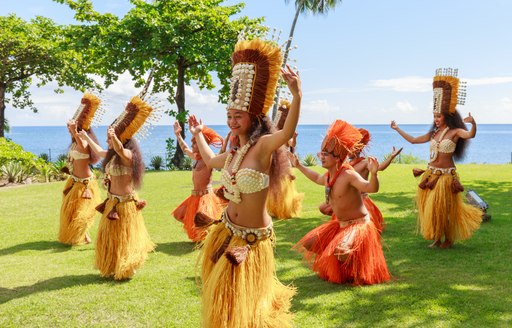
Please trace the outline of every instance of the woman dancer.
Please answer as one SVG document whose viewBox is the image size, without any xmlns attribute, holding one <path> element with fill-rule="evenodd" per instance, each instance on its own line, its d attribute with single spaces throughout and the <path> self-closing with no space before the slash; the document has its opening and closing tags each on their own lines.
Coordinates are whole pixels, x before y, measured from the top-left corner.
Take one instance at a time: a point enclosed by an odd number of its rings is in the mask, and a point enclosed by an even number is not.
<svg viewBox="0 0 512 328">
<path fill-rule="evenodd" d="M 75 114 L 73 119 L 69 121 L 67 125 L 71 138 L 72 142 L 68 151 L 67 164 L 67 173 L 70 174 L 63 191 L 63 196 L 60 213 L 60 223 L 58 239 L 61 243 L 72 245 L 89 244 L 91 239 L 88 233 L 89 228 L 93 225 L 95 218 L 95 206 L 100 202 L 100 195 L 99 188 L 90 166 L 98 162 L 100 158 L 91 149 L 86 142 L 78 138 L 79 131 L 87 131 L 90 135 L 92 139 L 97 140 L 91 128 L 92 122 L 97 111 L 101 104 L 101 100 L 93 94 L 85 93 L 81 100 L 81 104 Z"/>
<path fill-rule="evenodd" d="M 222 203 L 212 190 L 212 169 L 206 165 L 199 152 L 195 138 L 192 138 L 192 149 L 190 149 L 184 140 L 181 135 L 182 131 L 180 124 L 176 121 L 174 124 L 174 132 L 182 151 L 194 161 L 192 172 L 193 189 L 191 195 L 180 204 L 172 213 L 175 219 L 183 223 L 189 239 L 195 242 L 203 240 L 206 235 L 206 229 L 212 222 L 209 218 L 218 219 L 223 209 Z M 223 139 L 213 130 L 203 125 L 202 132 L 207 144 L 221 147 L 223 143 Z M 201 217 L 209 220 L 205 222 L 199 226 L 194 223 L 197 213 L 201 213 Z"/>
<path fill-rule="evenodd" d="M 470 114 L 463 120 L 456 108 L 456 104 L 464 104 L 465 93 L 459 86 L 458 69 L 438 69 L 433 81 L 434 99 L 434 121 L 430 131 L 420 137 L 414 137 L 401 130 L 395 121 L 391 121 L 391 128 L 397 131 L 404 139 L 413 144 L 430 142 L 430 160 L 426 171 L 414 169 L 415 176 L 423 175 L 416 194 L 416 202 L 418 210 L 418 229 L 424 238 L 433 242 L 429 247 L 451 248 L 455 241 L 468 239 L 474 231 L 478 229 L 482 220 L 482 211 L 478 208 L 463 202 L 462 193 L 464 189 L 459 180 L 454 161 L 463 158 L 468 139 L 474 138 L 476 134 L 476 124 L 474 118 Z M 469 132 L 465 124 L 469 122 L 472 126 Z"/>
<path fill-rule="evenodd" d="M 232 57 L 233 71 L 231 82 L 231 95 L 227 110 L 227 121 L 232 137 L 237 138 L 237 147 L 216 157 L 207 145 L 201 132 L 202 127 L 194 116 L 190 117 L 189 127 L 196 140 L 203 159 L 209 167 L 222 169 L 221 178 L 225 197 L 230 200 L 220 222 L 211 227 L 201 250 L 201 265 L 203 323 L 205 327 L 291 327 L 290 301 L 295 292 L 293 288 L 287 287 L 277 280 L 273 253 L 274 237 L 271 218 L 266 209 L 267 194 L 283 172 L 279 171 L 280 163 L 288 159 L 284 156 L 277 156 L 275 152 L 292 137 L 298 121 L 301 97 L 300 80 L 298 74 L 288 67 L 281 70 L 281 55 L 278 47 L 262 40 L 256 39 L 250 41 L 242 40 L 237 43 Z M 271 122 L 266 115 L 272 103 L 280 71 L 293 96 L 290 113 L 282 130 L 273 133 Z"/>
</svg>

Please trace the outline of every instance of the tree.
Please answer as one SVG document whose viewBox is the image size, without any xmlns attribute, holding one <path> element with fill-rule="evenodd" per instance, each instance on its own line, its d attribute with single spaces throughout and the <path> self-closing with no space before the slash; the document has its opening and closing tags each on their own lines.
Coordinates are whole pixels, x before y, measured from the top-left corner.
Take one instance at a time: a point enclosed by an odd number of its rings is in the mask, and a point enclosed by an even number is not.
<svg viewBox="0 0 512 328">
<path fill-rule="evenodd" d="M 302 13 L 307 13 L 309 12 L 313 14 L 327 14 L 330 9 L 334 9 L 338 3 L 342 3 L 342 0 L 295 0 L 295 6 L 296 10 L 293 22 L 290 30 L 289 37 L 287 41 L 283 58 L 283 67 L 287 66 L 286 65 L 290 49 L 294 34 L 295 27 L 299 16 Z M 275 102 L 272 114 L 274 118 L 277 111 L 277 107 L 279 98 L 280 88 L 276 90 Z M 290 2 L 290 0 L 285 0 L 286 4 Z"/>
<path fill-rule="evenodd" d="M 36 114 L 37 110 L 32 101 L 29 89 L 34 79 L 38 80 L 37 86 L 42 86 L 51 81 L 57 81 L 60 87 L 67 85 L 80 90 L 95 84 L 87 75 L 87 67 L 82 58 L 82 53 L 75 51 L 69 44 L 69 30 L 65 27 L 57 25 L 50 19 L 39 16 L 28 22 L 12 14 L 7 16 L 0 16 L 0 77 L 0 137 L 4 137 L 5 123 L 5 114 L 6 104 L 10 103 L 13 107 L 22 109 L 28 108 Z M 5 98 L 8 93 L 11 98 Z"/>
<path fill-rule="evenodd" d="M 153 93 L 169 92 L 168 102 L 176 106 L 177 110 L 170 110 L 169 114 L 184 123 L 187 112 L 185 102 L 185 86 L 195 81 L 200 88 L 214 89 L 212 73 L 214 71 L 221 84 L 219 101 L 226 102 L 229 91 L 229 78 L 231 74 L 230 58 L 240 30 L 248 27 L 263 30 L 259 25 L 262 19 L 250 19 L 244 16 L 233 20 L 229 18 L 243 10 L 243 3 L 229 6 L 221 6 L 222 0 L 191 0 L 146 2 L 141 0 L 130 0 L 134 7 L 123 17 L 117 20 L 103 16 L 94 11 L 89 0 L 54 0 L 66 4 L 77 12 L 77 19 L 89 23 L 84 28 L 89 31 L 82 35 L 81 40 L 95 50 L 95 56 L 105 60 L 97 62 L 106 77 L 106 85 L 115 80 L 119 74 L 128 71 L 136 82 L 136 86 L 142 86 L 149 71 L 153 71 Z M 178 146 L 172 162 L 175 166 L 181 167 L 183 163 L 183 154 Z"/>
</svg>

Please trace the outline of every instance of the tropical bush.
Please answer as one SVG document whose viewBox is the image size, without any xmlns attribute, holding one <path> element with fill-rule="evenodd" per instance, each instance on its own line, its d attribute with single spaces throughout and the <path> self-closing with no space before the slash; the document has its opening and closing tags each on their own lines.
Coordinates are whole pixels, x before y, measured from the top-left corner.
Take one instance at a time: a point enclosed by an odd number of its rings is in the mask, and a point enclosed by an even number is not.
<svg viewBox="0 0 512 328">
<path fill-rule="evenodd" d="M 175 141 L 173 138 L 168 138 L 164 141 L 166 141 L 166 167 L 170 170 L 174 170 L 176 169 L 175 165 L 172 162 L 172 157 L 173 159 L 176 150 Z"/>
<path fill-rule="evenodd" d="M 49 162 L 50 161 L 49 159 L 49 155 L 46 153 L 41 153 L 39 156 L 39 158 L 45 161 L 45 162 Z"/>
<path fill-rule="evenodd" d="M 193 166 L 193 162 L 191 158 L 187 156 L 185 156 L 183 160 L 183 170 L 192 170 Z"/>
<path fill-rule="evenodd" d="M 43 182 L 50 182 L 58 173 L 53 163 L 50 163 L 46 161 L 40 157 L 40 160 L 36 162 L 35 167 L 35 168 L 38 173 L 38 178 Z"/>
<path fill-rule="evenodd" d="M 26 181 L 30 177 L 34 175 L 33 166 L 31 163 L 24 163 L 21 161 L 13 161 L 15 160 L 3 164 L 0 168 L 0 174 L 7 179 L 8 183 L 22 183 Z"/>
<path fill-rule="evenodd" d="M 161 169 L 163 162 L 163 158 L 160 156 L 155 156 L 151 158 L 150 162 L 150 166 L 154 168 L 153 169 L 158 171 L 159 170 Z"/>
<path fill-rule="evenodd" d="M 29 164 L 34 165 L 37 158 L 35 154 L 23 150 L 22 146 L 17 144 L 9 139 L 4 138 L 0 138 L 0 166 L 1 166 L 9 162 L 14 161 L 20 162 L 24 164 Z"/>
<path fill-rule="evenodd" d="M 317 158 L 315 155 L 311 154 L 307 154 L 301 161 L 304 166 L 316 166 L 318 163 Z"/>
<path fill-rule="evenodd" d="M 426 161 L 411 154 L 404 154 L 400 153 L 392 162 L 393 163 L 406 164 L 422 164 L 426 163 Z M 383 159 L 387 159 L 390 155 L 386 155 Z"/>
</svg>

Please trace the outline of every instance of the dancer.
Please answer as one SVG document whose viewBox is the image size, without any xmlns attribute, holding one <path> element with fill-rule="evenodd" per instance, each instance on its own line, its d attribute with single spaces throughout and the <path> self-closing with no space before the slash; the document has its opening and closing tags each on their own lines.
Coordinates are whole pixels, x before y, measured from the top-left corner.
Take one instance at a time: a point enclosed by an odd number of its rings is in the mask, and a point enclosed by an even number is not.
<svg viewBox="0 0 512 328">
<path fill-rule="evenodd" d="M 292 173 L 290 161 L 283 161 L 284 167 L 281 169 L 286 173 L 282 179 L 278 183 L 277 188 L 269 190 L 267 209 L 271 216 L 277 219 L 287 219 L 299 216 L 301 210 L 304 193 L 297 193 L 295 182 L 295 175 Z M 282 99 L 279 104 L 278 110 L 278 114 L 275 119 L 275 125 L 278 131 L 282 129 L 286 120 L 286 118 L 290 109 L 290 103 L 287 99 Z M 289 151 L 293 152 L 296 142 L 297 133 L 295 131 L 292 137 L 283 147 Z"/>
<path fill-rule="evenodd" d="M 172 213 L 175 219 L 183 223 L 189 239 L 195 242 L 203 240 L 206 235 L 206 229 L 212 222 L 209 218 L 219 218 L 223 208 L 221 201 L 212 190 L 212 168 L 207 167 L 199 152 L 195 138 L 192 138 L 192 149 L 190 149 L 184 140 L 181 135 L 182 129 L 178 121 L 174 122 L 174 132 L 182 151 L 194 161 L 192 172 L 193 189 L 191 195 L 179 205 Z M 203 125 L 202 132 L 207 144 L 220 148 L 223 144 L 223 139 L 213 130 Z M 207 218 L 209 222 L 205 222 L 198 227 L 194 222 L 197 213 L 201 213 L 201 218 Z"/>
<path fill-rule="evenodd" d="M 361 143 L 364 147 L 360 152 L 359 150 L 352 154 L 349 164 L 367 181 L 369 174 L 367 157 L 363 156 L 362 157 L 364 149 L 368 147 L 371 137 L 370 133 L 366 129 L 358 128 L 362 135 Z M 369 213 L 371 219 L 379 231 L 381 234 L 385 227 L 384 219 L 382 213 L 367 193 L 363 193 L 363 201 Z M 387 157 L 384 161 L 380 162 L 378 171 L 384 171 L 392 162 L 397 155 L 400 154 L 403 148 L 397 149 L 393 146 L 392 152 Z"/>
<path fill-rule="evenodd" d="M 422 176 L 416 195 L 416 203 L 418 210 L 418 230 L 425 239 L 434 241 L 429 247 L 451 248 L 455 241 L 468 239 L 479 227 L 482 220 L 482 211 L 478 208 L 464 202 L 461 193 L 464 189 L 459 180 L 454 161 L 463 158 L 467 144 L 467 140 L 475 137 L 477 127 L 474 119 L 470 114 L 463 120 L 456 108 L 457 104 L 464 104 L 465 98 L 465 86 L 458 79 L 458 69 L 437 69 L 433 82 L 434 98 L 434 121 L 430 131 L 420 137 L 414 137 L 401 130 L 395 121 L 391 121 L 391 128 L 397 131 L 404 139 L 413 144 L 430 142 L 430 161 L 426 170 L 414 170 L 414 176 Z M 469 122 L 472 126 L 469 132 L 465 124 Z"/>
<path fill-rule="evenodd" d="M 107 199 L 96 208 L 102 215 L 98 230 L 98 235 L 95 250 L 95 265 L 102 277 L 112 277 L 116 280 L 123 280 L 132 278 L 138 268 L 142 266 L 147 257 L 147 253 L 153 250 L 156 245 L 151 241 L 145 226 L 141 210 L 147 205 L 145 201 L 139 199 L 135 191 L 141 187 L 144 170 L 144 165 L 139 147 L 136 141 L 133 137 L 154 111 L 154 107 L 137 96 L 132 98 L 122 113 L 107 130 L 108 151 L 103 150 L 100 146 L 92 142 L 86 133 L 81 134 L 94 151 L 105 157 L 102 165 L 105 172 L 105 184 L 107 188 Z"/>
<path fill-rule="evenodd" d="M 368 169 L 371 177 L 368 181 L 364 179 L 345 161 L 350 153 L 354 153 L 360 146 L 361 133 L 348 123 L 337 119 L 330 127 L 322 144 L 321 151 L 319 155 L 323 166 L 328 172 L 323 175 L 302 165 L 296 155 L 291 156 L 292 164 L 308 178 L 315 183 L 325 186 L 326 202 L 332 206 L 333 214 L 330 221 L 319 226 L 306 234 L 294 247 L 304 254 L 306 260 L 313 262 L 312 268 L 322 279 L 335 283 L 350 283 L 356 285 L 369 285 L 388 281 L 390 277 L 383 253 L 379 234 L 364 205 L 361 193 L 377 192 L 379 187 L 377 173 L 379 164 L 374 157 L 368 157 Z"/>
<path fill-rule="evenodd" d="M 94 176 L 90 166 L 98 162 L 99 158 L 91 149 L 86 142 L 82 141 L 78 136 L 78 131 L 87 131 L 90 135 L 92 139 L 97 140 L 91 128 L 95 115 L 100 107 L 101 101 L 98 97 L 90 93 L 85 93 L 82 98 L 80 105 L 72 119 L 67 124 L 68 130 L 70 134 L 72 142 L 68 150 L 67 165 L 67 173 L 70 174 L 65 185 L 63 192 L 63 196 L 60 213 L 60 222 L 58 240 L 62 243 L 70 245 L 90 244 L 91 240 L 88 231 L 93 224 L 95 219 L 95 206 L 100 202 L 100 193 L 97 182 Z"/>
<path fill-rule="evenodd" d="M 202 158 L 209 167 L 222 169 L 221 178 L 225 197 L 230 200 L 223 214 L 221 222 L 211 227 L 201 249 L 202 311 L 202 322 L 205 327 L 291 327 L 292 316 L 289 312 L 290 303 L 295 290 L 280 283 L 276 276 L 273 250 L 274 246 L 274 235 L 271 218 L 267 212 L 266 205 L 268 190 L 273 188 L 283 172 L 279 170 L 281 162 L 287 160 L 284 153 L 275 152 L 291 138 L 298 122 L 301 97 L 300 78 L 289 66 L 281 70 L 281 54 L 278 47 L 260 39 L 248 40 L 239 40 L 232 57 L 233 71 L 231 82 L 231 94 L 227 109 L 227 123 L 238 147 L 216 156 L 207 145 L 201 132 L 202 126 L 193 115 L 189 120 L 189 127 L 197 142 Z M 293 96 L 290 113 L 282 130 L 274 132 L 267 113 L 272 104 L 280 70 Z"/>
</svg>

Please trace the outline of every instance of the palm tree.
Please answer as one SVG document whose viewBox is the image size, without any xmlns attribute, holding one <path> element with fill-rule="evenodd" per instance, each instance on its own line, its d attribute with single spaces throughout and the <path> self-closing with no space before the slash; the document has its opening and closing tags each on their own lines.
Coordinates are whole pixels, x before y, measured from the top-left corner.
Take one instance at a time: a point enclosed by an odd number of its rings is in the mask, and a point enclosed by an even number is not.
<svg viewBox="0 0 512 328">
<path fill-rule="evenodd" d="M 286 65 L 290 49 L 294 33 L 294 30 L 300 13 L 311 13 L 314 15 L 318 14 L 322 14 L 326 15 L 329 10 L 335 8 L 337 4 L 342 2 L 342 0 L 295 0 L 295 6 L 296 10 L 293 22 L 290 31 L 289 37 L 287 41 L 283 58 L 283 67 L 287 66 Z M 272 117 L 274 118 L 276 114 L 277 110 L 280 88 L 278 87 L 276 91 L 274 107 L 273 108 Z M 290 0 L 285 0 L 286 4 L 290 2 Z"/>
</svg>

